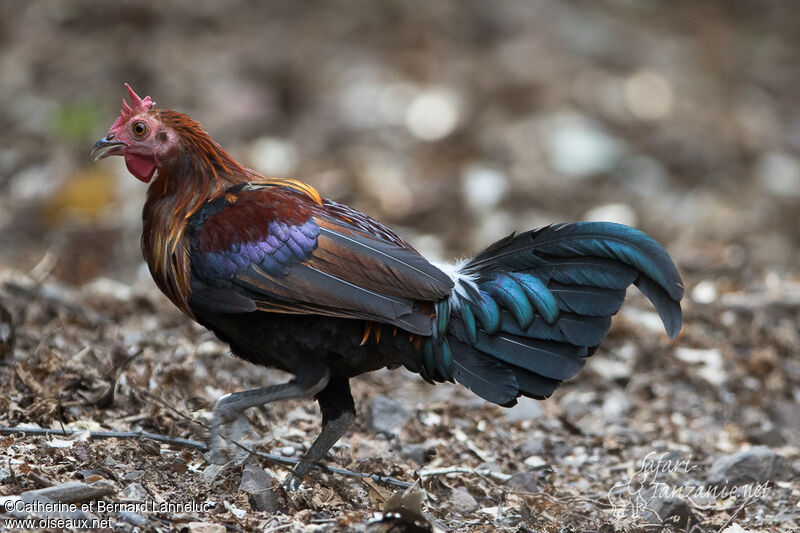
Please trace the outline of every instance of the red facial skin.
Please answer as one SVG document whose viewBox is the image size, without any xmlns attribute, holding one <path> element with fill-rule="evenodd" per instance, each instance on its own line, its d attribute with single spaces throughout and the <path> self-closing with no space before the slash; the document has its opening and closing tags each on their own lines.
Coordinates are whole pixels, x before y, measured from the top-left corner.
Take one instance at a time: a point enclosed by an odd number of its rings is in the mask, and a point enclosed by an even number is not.
<svg viewBox="0 0 800 533">
<path fill-rule="evenodd" d="M 148 183 L 152 178 L 157 168 L 164 166 L 171 156 L 176 154 L 178 147 L 178 137 L 172 129 L 164 126 L 149 110 L 132 116 L 125 122 L 119 124 L 115 123 L 109 131 L 110 136 L 126 144 L 121 150 L 127 167 L 131 174 L 143 182 Z"/>
<path fill-rule="evenodd" d="M 172 129 L 166 126 L 158 119 L 157 110 L 152 110 L 154 103 L 149 97 L 141 98 L 126 84 L 131 100 L 132 106 L 123 100 L 123 107 L 119 117 L 111 127 L 106 140 L 124 143 L 117 153 L 121 153 L 124 157 L 128 170 L 138 179 L 146 183 L 151 180 L 156 170 L 162 167 L 173 157 L 177 154 L 179 146 L 179 137 Z"/>
</svg>

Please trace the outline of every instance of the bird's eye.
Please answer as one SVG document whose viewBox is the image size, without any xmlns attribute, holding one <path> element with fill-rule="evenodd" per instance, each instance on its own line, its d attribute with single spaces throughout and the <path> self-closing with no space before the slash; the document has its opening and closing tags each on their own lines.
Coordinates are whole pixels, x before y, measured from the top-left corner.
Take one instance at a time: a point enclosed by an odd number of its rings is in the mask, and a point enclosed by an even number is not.
<svg viewBox="0 0 800 533">
<path fill-rule="evenodd" d="M 148 129 L 147 124 L 142 121 L 136 121 L 132 126 L 132 132 L 138 137 L 142 137 L 147 133 Z"/>
</svg>

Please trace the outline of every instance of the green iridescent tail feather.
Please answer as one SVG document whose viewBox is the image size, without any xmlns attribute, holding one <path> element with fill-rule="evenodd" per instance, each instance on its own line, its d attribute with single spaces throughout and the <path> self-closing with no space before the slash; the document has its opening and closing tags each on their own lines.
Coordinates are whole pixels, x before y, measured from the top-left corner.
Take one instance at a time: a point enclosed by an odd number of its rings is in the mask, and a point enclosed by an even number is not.
<svg viewBox="0 0 800 533">
<path fill-rule="evenodd" d="M 542 399 L 549 396 L 561 381 L 574 377 L 608 332 L 612 316 L 617 313 L 624 300 L 627 287 L 633 283 L 651 301 L 662 320 L 668 335 L 673 339 L 680 331 L 683 284 L 675 266 L 661 245 L 639 230 L 613 223 L 578 223 L 556 225 L 508 237 L 494 244 L 460 267 L 451 299 L 436 305 L 435 334 L 424 346 L 426 372 L 433 380 L 456 380 L 490 401 L 503 405 L 512 403 L 519 394 Z"/>
</svg>

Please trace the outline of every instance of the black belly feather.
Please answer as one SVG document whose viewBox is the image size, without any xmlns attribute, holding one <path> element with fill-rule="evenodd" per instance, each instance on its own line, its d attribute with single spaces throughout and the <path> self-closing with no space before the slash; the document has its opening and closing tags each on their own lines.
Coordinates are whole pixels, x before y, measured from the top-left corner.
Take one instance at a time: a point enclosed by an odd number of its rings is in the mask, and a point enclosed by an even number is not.
<svg viewBox="0 0 800 533">
<path fill-rule="evenodd" d="M 407 335 L 384 338 L 381 343 L 369 342 L 362 345 L 365 321 L 330 317 L 259 312 L 245 313 L 209 313 L 197 308 L 195 312 L 198 322 L 212 331 L 222 341 L 229 344 L 234 354 L 252 363 L 285 371 L 300 376 L 317 371 L 320 365 L 328 365 L 332 375 L 347 378 L 386 367 L 395 367 L 402 364 L 402 360 L 413 356 L 414 348 L 409 342 Z"/>
</svg>

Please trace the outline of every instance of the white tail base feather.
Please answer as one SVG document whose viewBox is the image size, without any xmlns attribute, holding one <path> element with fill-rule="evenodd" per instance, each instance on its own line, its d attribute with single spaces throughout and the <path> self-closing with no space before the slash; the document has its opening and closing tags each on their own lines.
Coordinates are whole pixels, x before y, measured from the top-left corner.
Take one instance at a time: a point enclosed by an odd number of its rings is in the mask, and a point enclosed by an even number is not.
<svg viewBox="0 0 800 533">
<path fill-rule="evenodd" d="M 441 262 L 432 262 L 432 264 L 453 280 L 454 286 L 449 298 L 450 308 L 454 310 L 459 309 L 463 300 L 469 300 L 468 293 L 465 288 L 468 284 L 476 291 L 478 290 L 477 281 L 478 275 L 474 273 L 467 274 L 462 271 L 464 266 L 469 262 L 469 259 L 462 259 L 453 264 Z"/>
</svg>

